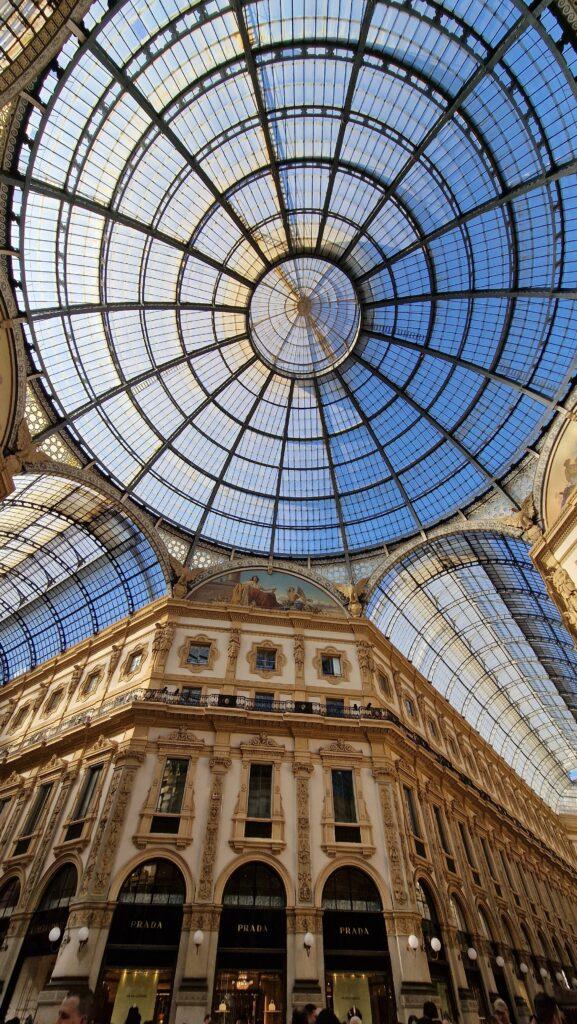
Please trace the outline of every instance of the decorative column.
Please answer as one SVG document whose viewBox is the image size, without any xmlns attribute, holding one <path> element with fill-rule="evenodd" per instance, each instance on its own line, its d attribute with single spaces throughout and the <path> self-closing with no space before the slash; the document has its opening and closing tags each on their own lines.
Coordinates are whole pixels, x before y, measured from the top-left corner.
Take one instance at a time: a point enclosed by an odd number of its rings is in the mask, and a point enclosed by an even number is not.
<svg viewBox="0 0 577 1024">
<path fill-rule="evenodd" d="M 357 655 L 360 669 L 364 702 L 371 699 L 374 691 L 373 681 L 374 677 L 374 659 L 371 645 L 365 641 L 359 641 L 356 646 L 357 650 Z"/>
<path fill-rule="evenodd" d="M 208 804 L 208 812 L 199 878 L 196 890 L 196 899 L 191 911 L 191 923 L 187 933 L 183 925 L 183 945 L 187 943 L 183 957 L 182 981 L 175 993 L 175 1024 L 201 1024 L 207 1009 L 210 996 L 208 989 L 208 978 L 214 976 L 220 914 L 213 907 L 214 870 L 217 857 L 225 777 L 233 762 L 223 751 L 213 756 L 209 763 L 212 778 Z M 198 929 L 203 932 L 203 943 L 197 947 L 194 942 L 194 935 Z M 229 665 L 231 660 L 229 644 Z"/>
<path fill-rule="evenodd" d="M 385 843 L 390 875 L 391 908 L 385 915 L 393 977 L 395 981 L 397 1006 L 400 1020 L 414 1014 L 421 1017 L 423 1001 L 432 994 L 427 958 L 423 949 L 411 950 L 408 944 L 408 938 L 411 933 L 421 938 L 420 919 L 417 912 L 416 897 L 412 884 L 412 870 L 403 853 L 402 838 L 404 827 L 397 800 L 397 779 L 395 762 L 385 759 L 379 759 L 374 764 L 373 773 L 378 789 L 382 813 Z"/>
<path fill-rule="evenodd" d="M 297 884 L 296 888 L 297 906 L 291 919 L 287 916 L 287 929 L 293 945 L 292 952 L 293 982 L 292 995 L 293 1008 L 308 1003 L 323 1004 L 319 979 L 323 975 L 322 918 L 313 908 L 310 818 L 310 779 L 314 769 L 308 761 L 308 752 L 303 751 L 302 760 L 293 762 L 293 771 L 296 781 L 297 847 Z M 310 932 L 314 938 L 313 947 L 307 951 L 304 942 L 305 935 Z"/>
</svg>

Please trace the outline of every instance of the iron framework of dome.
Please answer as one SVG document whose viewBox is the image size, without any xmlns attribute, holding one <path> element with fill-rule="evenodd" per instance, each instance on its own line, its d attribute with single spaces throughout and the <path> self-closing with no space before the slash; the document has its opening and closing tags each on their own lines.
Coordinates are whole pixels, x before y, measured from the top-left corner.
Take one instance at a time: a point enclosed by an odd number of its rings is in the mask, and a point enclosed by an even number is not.
<svg viewBox="0 0 577 1024">
<path fill-rule="evenodd" d="M 49 73 L 38 94 L 48 111 L 32 110 L 17 167 L 12 172 L 14 265 L 32 359 L 59 419 L 50 429 L 68 429 L 88 459 L 135 501 L 192 535 L 240 550 L 283 556 L 346 555 L 420 532 L 501 483 L 563 399 L 574 371 L 575 347 L 568 328 L 575 314 L 577 94 L 574 42 L 552 7 L 509 0 L 416 0 L 412 4 L 369 2 L 140 2 L 125 0 L 108 11 L 97 1 L 89 12 L 85 45 L 69 40 L 59 58 L 64 74 Z"/>
</svg>

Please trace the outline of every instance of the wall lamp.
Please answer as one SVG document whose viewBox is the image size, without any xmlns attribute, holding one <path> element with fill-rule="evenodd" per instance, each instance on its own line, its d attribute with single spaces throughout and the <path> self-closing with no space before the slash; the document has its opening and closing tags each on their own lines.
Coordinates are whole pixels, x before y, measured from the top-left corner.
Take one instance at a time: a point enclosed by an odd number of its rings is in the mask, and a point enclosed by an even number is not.
<svg viewBox="0 0 577 1024">
<path fill-rule="evenodd" d="M 498 955 L 495 958 L 495 962 L 496 964 L 499 968 L 503 968 L 505 964 L 505 961 L 503 957 L 504 956 Z"/>
<path fill-rule="evenodd" d="M 466 951 L 466 956 L 471 962 L 475 962 L 478 958 L 478 954 L 475 948 L 471 946 L 469 946 Z M 461 960 L 465 960 L 465 955 L 462 951 L 458 955 Z"/>
<path fill-rule="evenodd" d="M 303 944 L 306 951 L 307 957 L 309 957 L 311 949 L 314 943 L 314 937 L 311 933 L 307 931 L 304 936 Z"/>
<path fill-rule="evenodd" d="M 81 926 L 78 931 L 78 935 L 79 947 L 83 948 L 88 941 L 90 934 L 90 929 L 86 926 Z"/>
<path fill-rule="evenodd" d="M 193 939 L 196 949 L 196 953 L 198 956 L 200 948 L 203 943 L 204 939 L 204 932 L 200 929 L 198 929 L 194 932 Z"/>
<path fill-rule="evenodd" d="M 528 966 L 525 962 L 520 962 L 519 965 L 519 971 L 524 975 L 528 974 L 529 970 Z"/>
<path fill-rule="evenodd" d="M 549 977 L 549 973 L 547 969 L 543 966 L 542 965 L 539 969 L 539 973 L 541 977 L 545 980 Z"/>
</svg>

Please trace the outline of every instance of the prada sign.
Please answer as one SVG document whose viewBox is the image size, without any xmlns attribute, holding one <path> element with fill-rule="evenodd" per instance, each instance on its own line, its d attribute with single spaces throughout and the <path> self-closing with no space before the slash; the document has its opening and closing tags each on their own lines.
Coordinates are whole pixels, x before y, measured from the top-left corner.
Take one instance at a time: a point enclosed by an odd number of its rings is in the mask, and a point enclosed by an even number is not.
<svg viewBox="0 0 577 1024">
<path fill-rule="evenodd" d="M 387 951 L 388 946 L 384 919 L 382 913 L 361 913 L 330 911 L 325 911 L 323 915 L 323 937 L 325 950 L 340 951 L 344 950 L 357 951 Z"/>
<path fill-rule="evenodd" d="M 283 910 L 260 910 L 252 908 L 234 908 L 226 907 L 222 910 L 219 937 L 219 945 L 224 948 L 232 949 L 245 948 L 252 948 L 277 950 L 286 948 L 286 916 Z"/>
<path fill-rule="evenodd" d="M 109 936 L 109 944 L 127 946 L 143 946 L 151 945 L 165 947 L 175 947 L 179 944 L 183 913 L 181 905 L 162 905 L 118 904 L 115 910 Z"/>
</svg>

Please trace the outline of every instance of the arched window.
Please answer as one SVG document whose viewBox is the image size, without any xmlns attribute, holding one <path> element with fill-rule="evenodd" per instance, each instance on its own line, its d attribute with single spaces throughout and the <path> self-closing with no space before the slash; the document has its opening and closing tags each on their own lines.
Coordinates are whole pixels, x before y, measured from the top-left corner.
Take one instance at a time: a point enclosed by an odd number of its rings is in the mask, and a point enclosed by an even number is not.
<svg viewBox="0 0 577 1024">
<path fill-rule="evenodd" d="M 324 910 L 352 912 L 377 912 L 382 911 L 382 902 L 376 885 L 366 873 L 359 869 L 352 867 L 344 867 L 336 870 L 328 878 L 323 889 L 322 906 Z"/>
<path fill-rule="evenodd" d="M 425 881 L 419 880 L 416 884 L 416 896 L 417 908 L 421 918 L 421 925 L 423 934 L 425 941 L 425 945 L 428 955 L 431 951 L 430 946 L 430 939 L 434 937 L 442 941 L 442 935 L 438 913 L 435 901 L 428 886 Z"/>
<path fill-rule="evenodd" d="M 526 927 L 522 922 L 519 926 L 521 932 L 524 944 L 524 948 L 533 956 L 533 950 L 532 941 L 528 931 Z"/>
<path fill-rule="evenodd" d="M 468 934 L 468 929 L 464 913 L 460 902 L 456 896 L 450 896 L 449 903 L 454 922 L 461 933 Z"/>
<path fill-rule="evenodd" d="M 44 911 L 68 907 L 70 902 L 76 891 L 78 877 L 76 867 L 72 864 L 68 863 L 61 867 L 49 882 L 45 889 L 38 907 L 38 911 Z"/>
<path fill-rule="evenodd" d="M 486 940 L 493 943 L 494 938 L 490 922 L 483 908 L 479 907 L 478 911 L 481 928 L 481 933 Z"/>
<path fill-rule="evenodd" d="M 516 943 L 513 937 L 511 929 L 509 924 L 506 918 L 502 916 L 501 921 L 505 941 L 511 950 L 516 949 Z"/>
<path fill-rule="evenodd" d="M 284 908 L 286 904 L 286 893 L 282 880 L 275 870 L 262 862 L 252 861 L 235 870 L 226 883 L 223 895 L 223 905 L 259 908 Z"/>
<path fill-rule="evenodd" d="M 18 903 L 20 895 L 20 883 L 17 877 L 12 877 L 6 881 L 0 889 L 0 918 L 9 917 Z"/>
<path fill-rule="evenodd" d="M 182 905 L 185 900 L 186 888 L 182 873 L 177 866 L 167 859 L 156 859 L 138 865 L 129 875 L 123 884 L 118 896 L 118 903 Z"/>
</svg>

